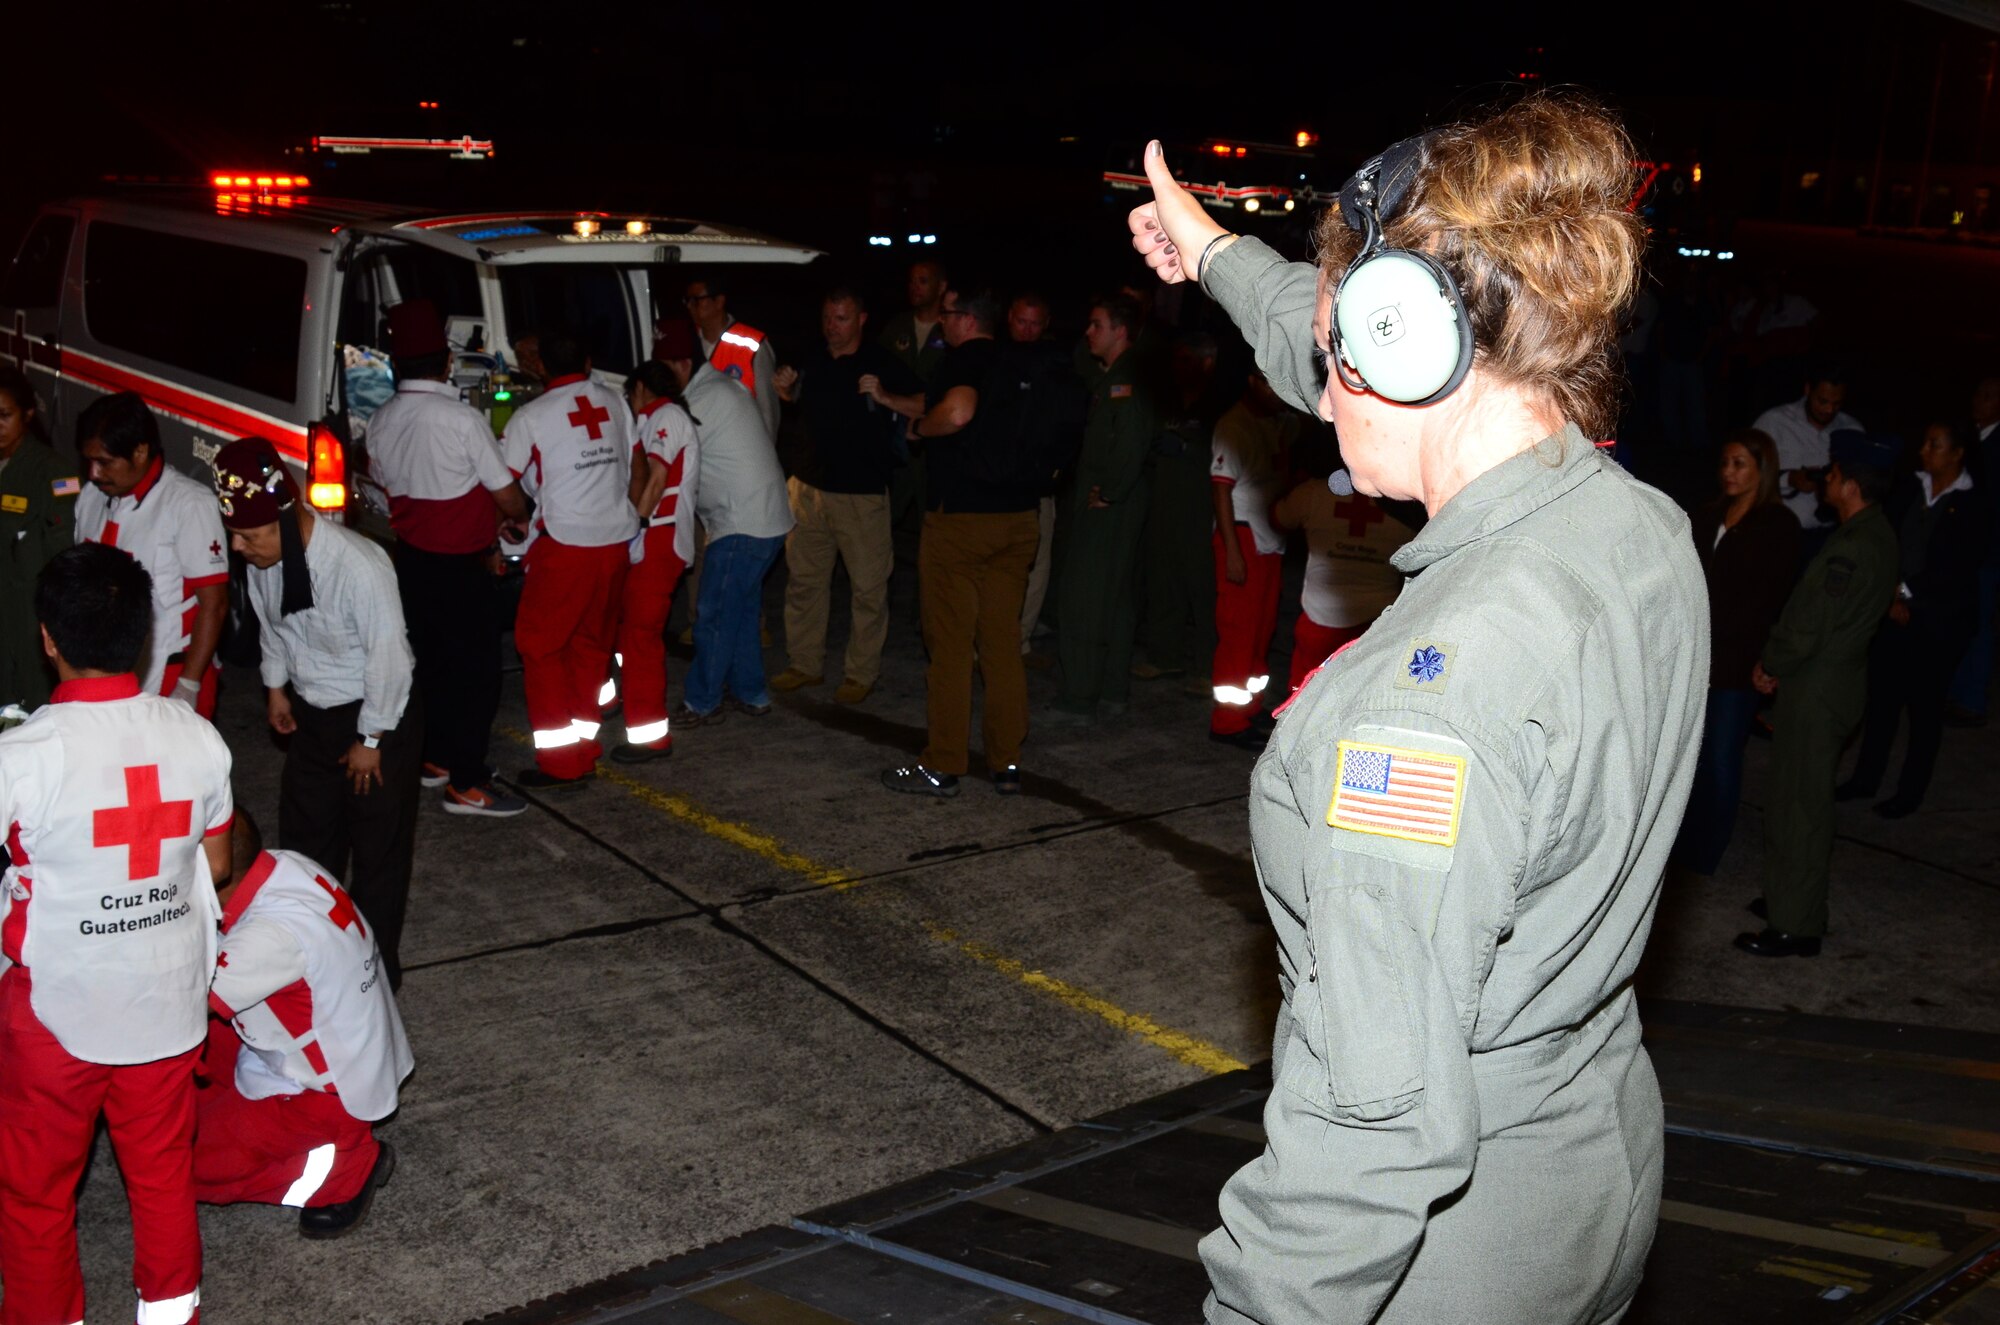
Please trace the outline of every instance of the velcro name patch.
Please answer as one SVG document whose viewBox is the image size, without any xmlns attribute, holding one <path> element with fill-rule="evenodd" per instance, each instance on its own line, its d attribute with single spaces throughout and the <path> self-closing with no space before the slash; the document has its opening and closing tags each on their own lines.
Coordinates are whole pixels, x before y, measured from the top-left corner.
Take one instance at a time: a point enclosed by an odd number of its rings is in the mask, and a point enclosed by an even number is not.
<svg viewBox="0 0 2000 1325">
<path fill-rule="evenodd" d="M 1335 788 L 1327 814 L 1327 825 L 1350 831 L 1451 847 L 1457 838 L 1468 763 L 1462 756 L 1346 740 L 1339 742 Z"/>
</svg>

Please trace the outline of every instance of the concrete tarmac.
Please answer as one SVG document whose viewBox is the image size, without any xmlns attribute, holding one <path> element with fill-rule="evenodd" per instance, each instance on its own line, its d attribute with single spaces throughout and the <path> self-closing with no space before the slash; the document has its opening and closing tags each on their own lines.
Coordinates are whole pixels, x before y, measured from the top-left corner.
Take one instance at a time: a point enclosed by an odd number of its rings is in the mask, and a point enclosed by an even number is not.
<svg viewBox="0 0 2000 1325">
<path fill-rule="evenodd" d="M 524 817 L 496 822 L 446 816 L 427 791 L 404 952 L 403 1010 L 418 1063 L 397 1116 L 379 1129 L 402 1158 L 364 1228 L 336 1243 L 303 1242 L 289 1210 L 203 1207 L 205 1319 L 216 1322 L 459 1322 L 881 1187 L 1267 1056 L 1276 992 L 1274 957 L 1248 854 L 1244 807 L 1250 756 L 1205 740 L 1206 704 L 1175 679 L 1135 684 L 1132 716 L 1076 728 L 1044 720 L 1057 673 L 1030 672 L 1036 724 L 1026 748 L 1026 795 L 998 797 L 977 764 L 953 801 L 892 795 L 878 773 L 923 744 L 923 661 L 907 593 L 899 593 L 882 683 L 857 709 L 830 703 L 837 680 L 781 699 L 774 713 L 679 733 L 671 760 L 607 772 L 588 789 L 543 795 Z M 1818 961 L 1756 961 L 1729 947 L 1756 887 L 1765 745 L 1753 742 L 1744 814 L 1723 871 L 1713 881 L 1670 880 L 1643 975 L 1644 991 L 1668 997 L 1991 1030 L 2000 1006 L 1985 937 L 2000 931 L 2000 867 L 1990 808 L 2000 787 L 1992 731 L 1950 731 L 1929 805 L 1893 825 L 1847 804 L 1834 857 L 1834 933 Z M 101 1144 L 80 1199 L 81 1242 L 94 1322 L 129 1318 L 129 1222 L 109 1145 Z M 231 670 L 217 723 L 237 753 L 237 795 L 276 845 L 279 749 L 265 728 L 256 674 Z M 518 676 L 510 679 L 493 753 L 504 773 L 528 762 Z M 839 659 L 846 609 L 837 600 L 829 659 Z M 781 572 L 769 584 L 772 627 L 780 623 Z"/>
</svg>

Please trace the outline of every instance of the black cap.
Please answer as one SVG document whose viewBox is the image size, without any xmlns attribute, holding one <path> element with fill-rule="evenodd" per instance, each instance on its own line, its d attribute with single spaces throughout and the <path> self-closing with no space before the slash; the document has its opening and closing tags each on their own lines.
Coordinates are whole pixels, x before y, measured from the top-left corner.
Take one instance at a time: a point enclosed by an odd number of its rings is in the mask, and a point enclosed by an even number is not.
<svg viewBox="0 0 2000 1325">
<path fill-rule="evenodd" d="M 1892 473 L 1902 457 L 1903 446 L 1900 438 L 1887 434 L 1874 434 L 1858 429 L 1839 429 L 1829 435 L 1830 460 L 1847 468 L 1864 468 L 1886 473 Z"/>
</svg>

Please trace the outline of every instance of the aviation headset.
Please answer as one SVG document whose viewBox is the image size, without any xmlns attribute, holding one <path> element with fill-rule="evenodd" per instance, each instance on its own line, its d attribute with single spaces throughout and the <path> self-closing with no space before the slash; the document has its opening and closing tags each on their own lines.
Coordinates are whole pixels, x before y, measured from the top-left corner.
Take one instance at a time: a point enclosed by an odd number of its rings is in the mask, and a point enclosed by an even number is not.
<svg viewBox="0 0 2000 1325">
<path fill-rule="evenodd" d="M 1460 291 L 1442 265 L 1425 252 L 1388 246 L 1383 240 L 1383 225 L 1399 212 L 1423 159 L 1424 137 L 1400 141 L 1365 164 L 1341 187 L 1340 210 L 1348 226 L 1363 236 L 1362 249 L 1346 269 L 1334 293 L 1330 332 L 1332 366 L 1351 389 L 1365 389 L 1387 400 L 1424 407 L 1444 399 L 1460 386 L 1473 363 L 1473 335 Z"/>
</svg>

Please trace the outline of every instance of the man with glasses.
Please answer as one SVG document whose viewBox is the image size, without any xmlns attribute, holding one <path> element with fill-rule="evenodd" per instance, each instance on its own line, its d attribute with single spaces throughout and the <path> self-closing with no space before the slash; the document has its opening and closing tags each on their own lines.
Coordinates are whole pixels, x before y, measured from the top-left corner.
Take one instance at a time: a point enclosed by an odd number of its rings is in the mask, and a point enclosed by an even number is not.
<svg viewBox="0 0 2000 1325">
<path fill-rule="evenodd" d="M 1039 538 L 1036 488 L 984 478 L 980 453 L 1015 443 L 993 405 L 996 389 L 1020 376 L 994 339 L 1002 308 L 990 290 L 947 290 L 939 315 L 950 349 L 922 397 L 886 397 L 886 404 L 913 419 L 909 435 L 928 444 L 926 508 L 919 551 L 923 635 L 930 659 L 927 674 L 928 741 L 919 762 L 884 772 L 883 784 L 894 791 L 945 797 L 957 795 L 959 778 L 968 768 L 973 665 L 976 657 L 985 688 L 984 756 L 997 792 L 1020 792 L 1019 751 L 1027 729 L 1026 679 L 1020 653 L 1020 613 Z"/>
<path fill-rule="evenodd" d="M 719 372 L 740 382 L 752 394 L 768 434 L 775 440 L 778 428 L 780 406 L 774 376 L 778 367 L 776 356 L 765 333 L 733 318 L 728 309 L 728 292 L 720 278 L 693 280 L 684 290 L 683 303 L 698 332 L 705 360 Z"/>
</svg>

